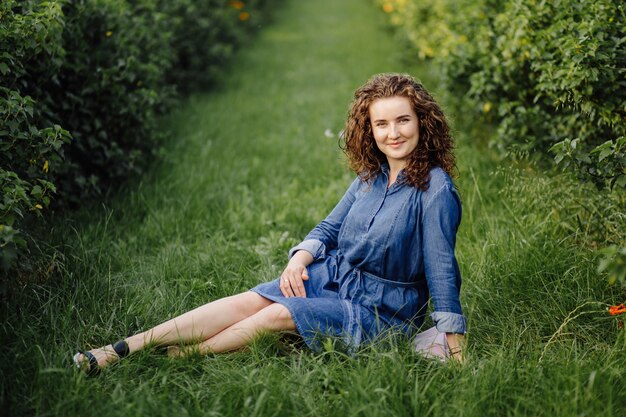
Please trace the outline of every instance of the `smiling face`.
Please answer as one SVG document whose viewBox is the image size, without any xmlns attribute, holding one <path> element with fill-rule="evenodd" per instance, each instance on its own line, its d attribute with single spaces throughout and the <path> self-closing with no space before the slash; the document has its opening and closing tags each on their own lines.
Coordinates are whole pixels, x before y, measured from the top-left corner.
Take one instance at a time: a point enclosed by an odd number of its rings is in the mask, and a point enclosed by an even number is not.
<svg viewBox="0 0 626 417">
<path fill-rule="evenodd" d="M 408 158 L 418 145 L 419 135 L 419 121 L 408 98 L 399 96 L 381 98 L 372 102 L 369 107 L 369 113 L 372 132 L 378 148 L 386 157 L 392 171 L 398 171 L 406 166 Z"/>
</svg>

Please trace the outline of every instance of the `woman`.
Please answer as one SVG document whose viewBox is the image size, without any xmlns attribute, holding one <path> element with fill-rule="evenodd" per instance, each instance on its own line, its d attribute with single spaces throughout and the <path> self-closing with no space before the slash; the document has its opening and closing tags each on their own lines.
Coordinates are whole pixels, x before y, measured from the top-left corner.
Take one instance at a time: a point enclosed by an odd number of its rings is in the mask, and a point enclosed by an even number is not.
<svg viewBox="0 0 626 417">
<path fill-rule="evenodd" d="M 460 201 L 449 175 L 454 168 L 453 143 L 447 122 L 440 108 L 423 86 L 406 74 L 382 74 L 374 77 L 356 91 L 343 135 L 344 149 L 352 168 L 358 175 L 334 210 L 306 236 L 304 241 L 289 251 L 289 262 L 280 277 L 243 293 L 211 302 L 148 330 L 102 348 L 76 354 L 73 359 L 77 366 L 91 373 L 149 345 L 168 346 L 169 355 L 180 356 L 192 351 L 217 353 L 236 349 L 246 345 L 261 331 L 297 331 L 309 347 L 315 350 L 320 347 L 320 337 L 332 336 L 341 338 L 349 348 L 355 348 L 392 329 L 409 333 L 422 324 L 430 295 L 434 302 L 433 321 L 439 334 L 444 334 L 449 348 L 447 355 L 461 361 L 460 345 L 467 326 L 459 301 L 461 278 L 454 252 L 456 236 L 461 217 Z"/>
</svg>

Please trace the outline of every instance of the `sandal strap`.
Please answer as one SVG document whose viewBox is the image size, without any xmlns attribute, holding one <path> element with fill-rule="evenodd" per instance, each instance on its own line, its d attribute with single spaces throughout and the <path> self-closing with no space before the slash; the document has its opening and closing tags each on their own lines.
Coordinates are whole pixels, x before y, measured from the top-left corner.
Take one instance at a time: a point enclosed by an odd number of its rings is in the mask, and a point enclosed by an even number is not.
<svg viewBox="0 0 626 417">
<path fill-rule="evenodd" d="M 97 360 L 95 356 L 91 352 L 87 351 L 81 351 L 81 352 L 84 356 L 88 358 L 89 368 L 86 373 L 90 376 L 96 375 L 100 372 L 100 368 Z"/>
<path fill-rule="evenodd" d="M 130 353 L 130 351 L 127 342 L 123 340 L 121 340 L 113 344 L 113 349 L 120 359 L 126 356 Z"/>
</svg>

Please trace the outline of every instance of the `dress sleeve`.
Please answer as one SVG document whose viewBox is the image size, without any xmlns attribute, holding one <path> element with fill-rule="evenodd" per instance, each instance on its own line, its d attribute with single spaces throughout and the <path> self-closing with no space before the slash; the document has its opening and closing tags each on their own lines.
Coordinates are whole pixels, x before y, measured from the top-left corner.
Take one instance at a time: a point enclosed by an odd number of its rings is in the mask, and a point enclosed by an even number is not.
<svg viewBox="0 0 626 417">
<path fill-rule="evenodd" d="M 342 198 L 328 216 L 316 226 L 312 230 L 301 243 L 295 246 L 289 250 L 289 259 L 299 250 L 305 250 L 312 254 L 315 261 L 325 258 L 328 251 L 337 247 L 339 230 L 355 199 L 356 193 L 362 181 L 357 177 L 352 183 Z"/>
<path fill-rule="evenodd" d="M 458 333 L 466 333 L 466 319 L 462 313 L 459 297 L 461 282 L 461 275 L 455 255 L 456 234 L 461 220 L 461 205 L 457 192 L 451 184 L 446 183 L 439 189 L 434 191 L 431 197 L 424 202 L 422 236 L 425 274 L 430 294 L 434 304 L 434 312 L 431 316 L 439 332 Z"/>
</svg>

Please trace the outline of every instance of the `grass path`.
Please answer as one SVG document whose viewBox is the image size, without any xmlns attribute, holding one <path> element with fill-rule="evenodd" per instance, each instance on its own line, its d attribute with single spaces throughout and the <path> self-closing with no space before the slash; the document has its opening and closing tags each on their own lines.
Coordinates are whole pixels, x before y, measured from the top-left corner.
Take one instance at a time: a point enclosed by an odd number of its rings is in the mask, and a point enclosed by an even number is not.
<svg viewBox="0 0 626 417">
<path fill-rule="evenodd" d="M 336 145 L 353 91 L 375 72 L 411 71 L 437 94 L 437 77 L 426 67 L 409 67 L 401 62 L 402 46 L 384 29 L 383 18 L 368 0 L 285 1 L 271 24 L 241 51 L 217 91 L 192 97 L 162 123 L 173 139 L 165 145 L 163 160 L 151 173 L 124 188 L 115 200 L 60 220 L 53 231 L 63 246 L 66 266 L 57 280 L 21 288 L 3 308 L 0 399 L 11 415 L 124 416 L 156 415 L 389 416 L 615 415 L 626 408 L 626 340 L 603 308 L 618 297 L 596 273 L 592 253 L 576 246 L 576 231 L 564 232 L 563 221 L 547 199 L 565 199 L 568 188 L 555 180 L 497 165 L 481 144 L 488 133 L 454 113 L 464 214 L 457 250 L 464 278 L 463 305 L 470 324 L 469 362 L 464 367 L 444 366 L 413 356 L 408 341 L 370 347 L 351 359 L 333 350 L 315 355 L 269 335 L 261 338 L 246 351 L 216 356 L 172 360 L 151 352 L 141 353 L 90 380 L 63 367 L 77 347 L 101 345 L 216 298 L 238 292 L 277 275 L 285 263 L 287 249 L 300 240 L 334 205 L 352 178 Z"/>
</svg>

